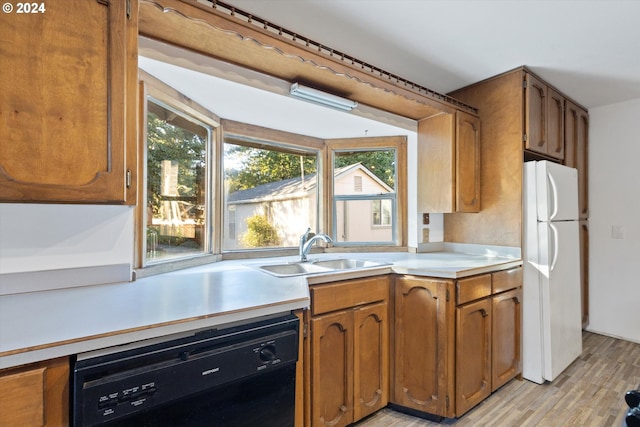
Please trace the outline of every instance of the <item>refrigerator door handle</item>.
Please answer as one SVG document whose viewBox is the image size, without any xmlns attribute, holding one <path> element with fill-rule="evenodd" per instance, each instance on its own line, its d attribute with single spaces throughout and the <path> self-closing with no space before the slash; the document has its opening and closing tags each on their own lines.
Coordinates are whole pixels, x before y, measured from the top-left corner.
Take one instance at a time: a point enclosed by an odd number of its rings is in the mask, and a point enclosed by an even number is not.
<svg viewBox="0 0 640 427">
<path fill-rule="evenodd" d="M 552 221 L 556 216 L 558 212 L 558 194 L 557 185 L 551 173 L 547 172 L 547 177 L 551 187 L 550 202 L 552 206 L 552 210 L 549 217 L 549 221 Z"/>
<path fill-rule="evenodd" d="M 550 238 L 552 241 L 553 250 L 552 261 L 550 267 L 550 273 L 554 271 L 558 260 L 559 247 L 558 231 L 555 225 L 549 222 L 549 226 L 552 232 L 550 234 Z"/>
</svg>

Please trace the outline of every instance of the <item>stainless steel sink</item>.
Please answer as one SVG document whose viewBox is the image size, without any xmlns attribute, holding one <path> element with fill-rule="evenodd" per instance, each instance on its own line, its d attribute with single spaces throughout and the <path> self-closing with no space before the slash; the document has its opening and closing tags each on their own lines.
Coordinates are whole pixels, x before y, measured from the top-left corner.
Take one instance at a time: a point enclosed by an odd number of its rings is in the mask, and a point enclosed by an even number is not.
<svg viewBox="0 0 640 427">
<path fill-rule="evenodd" d="M 293 263 L 285 263 L 261 265 L 259 269 L 276 276 L 290 276 L 325 272 L 330 271 L 330 269 L 317 266 L 308 262 L 305 263 L 301 262 L 295 262 Z"/>
<path fill-rule="evenodd" d="M 368 268 L 389 265 L 388 263 L 379 262 L 367 260 L 353 259 L 333 259 L 329 260 L 319 260 L 314 262 L 315 265 L 337 270 L 352 269 Z"/>
<path fill-rule="evenodd" d="M 280 277 L 286 277 L 300 275 L 327 273 L 335 271 L 364 269 L 391 265 L 389 263 L 367 260 L 339 258 L 340 259 L 312 260 L 305 262 L 294 262 L 266 264 L 258 266 L 258 269 L 275 276 Z"/>
</svg>

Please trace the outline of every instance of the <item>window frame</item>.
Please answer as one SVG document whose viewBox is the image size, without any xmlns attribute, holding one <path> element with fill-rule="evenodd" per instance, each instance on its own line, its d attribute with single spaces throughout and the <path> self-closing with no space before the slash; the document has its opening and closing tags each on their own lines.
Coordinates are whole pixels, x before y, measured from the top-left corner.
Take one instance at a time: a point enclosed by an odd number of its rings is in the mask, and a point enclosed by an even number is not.
<svg viewBox="0 0 640 427">
<path fill-rule="evenodd" d="M 325 248 L 325 252 L 347 252 L 359 251 L 366 247 L 368 251 L 397 251 L 407 248 L 407 135 L 337 139 L 323 139 L 224 119 L 187 98 L 178 91 L 140 69 L 139 114 L 139 123 L 146 123 L 148 96 L 179 110 L 212 128 L 211 154 L 207 157 L 211 164 L 208 171 L 210 206 L 210 253 L 197 255 L 184 259 L 173 259 L 148 265 L 144 264 L 146 231 L 144 227 L 146 211 L 146 126 L 141 125 L 139 131 L 141 146 L 140 152 L 145 154 L 139 157 L 138 183 L 139 187 L 135 223 L 136 242 L 135 257 L 135 275 L 139 278 L 228 259 L 247 259 L 263 257 L 289 256 L 297 254 L 298 247 L 284 247 L 235 251 L 223 251 L 224 203 L 223 185 L 224 181 L 223 158 L 224 141 L 228 135 L 236 135 L 269 145 L 285 147 L 294 151 L 317 151 L 318 161 L 318 201 L 316 211 L 318 227 L 317 232 L 330 234 L 334 228 L 333 221 L 333 151 L 359 151 L 392 149 L 396 151 L 396 189 L 395 214 L 397 221 L 394 231 L 394 242 L 361 242 L 355 245 L 338 245 L 334 248 Z"/>
<path fill-rule="evenodd" d="M 210 263 L 219 260 L 216 232 L 219 223 L 218 202 L 218 190 L 215 178 L 218 172 L 218 149 L 220 138 L 220 118 L 210 111 L 186 97 L 175 89 L 144 71 L 140 69 L 139 74 L 140 83 L 139 100 L 139 131 L 140 151 L 138 166 L 140 172 L 138 176 L 138 200 L 136 208 L 135 230 L 136 238 L 135 263 L 135 273 L 138 278 L 183 268 Z M 146 259 L 146 240 L 147 168 L 147 126 L 148 104 L 149 100 L 157 104 L 179 112 L 208 129 L 206 176 L 206 185 L 207 189 L 205 202 L 207 206 L 205 234 L 205 247 L 203 252 L 188 255 L 184 257 L 174 258 L 148 263 Z"/>
<path fill-rule="evenodd" d="M 220 156 L 219 169 L 220 189 L 224 184 L 224 143 L 229 143 L 303 154 L 315 154 L 317 159 L 317 198 L 315 210 L 316 225 L 310 224 L 311 229 L 315 227 L 321 228 L 324 223 L 323 205 L 325 200 L 324 175 L 324 159 L 325 143 L 322 139 L 235 121 L 221 118 L 221 125 Z M 237 249 L 227 250 L 223 246 L 224 233 L 217 237 L 220 243 L 220 256 L 224 259 L 237 259 L 270 256 L 293 255 L 298 253 L 298 246 L 246 249 Z M 220 191 L 219 203 L 225 216 L 227 208 L 224 191 Z M 223 215 L 220 219 L 222 223 L 226 223 Z M 299 230 L 301 235 L 305 230 Z"/>
<path fill-rule="evenodd" d="M 365 247 L 369 250 L 388 250 L 392 247 L 406 247 L 407 241 L 407 136 L 392 136 L 351 138 L 326 140 L 325 162 L 328 172 L 325 176 L 327 192 L 325 201 L 325 205 L 328 216 L 325 228 L 331 231 L 331 237 L 335 239 L 337 232 L 336 207 L 335 200 L 374 200 L 391 199 L 394 211 L 392 223 L 392 241 L 386 242 L 346 242 L 334 243 L 334 247 L 344 251 L 353 250 L 360 250 Z M 394 150 L 396 154 L 396 179 L 394 196 L 378 195 L 352 195 L 346 196 L 334 194 L 334 163 L 335 153 L 351 151 L 359 152 L 370 151 L 383 151 L 386 150 Z M 377 227 L 387 227 L 385 224 Z"/>
</svg>

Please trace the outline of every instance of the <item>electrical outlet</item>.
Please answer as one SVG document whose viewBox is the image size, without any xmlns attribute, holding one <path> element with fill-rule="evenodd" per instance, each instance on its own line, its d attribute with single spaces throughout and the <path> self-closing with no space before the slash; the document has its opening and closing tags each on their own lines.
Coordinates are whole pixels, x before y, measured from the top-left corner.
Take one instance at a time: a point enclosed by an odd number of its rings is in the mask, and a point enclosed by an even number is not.
<svg viewBox="0 0 640 427">
<path fill-rule="evenodd" d="M 429 241 L 429 228 L 423 228 L 422 231 L 422 243 L 428 243 Z"/>
<path fill-rule="evenodd" d="M 429 223 L 429 213 L 423 213 L 422 219 L 423 225 L 428 225 Z"/>
</svg>

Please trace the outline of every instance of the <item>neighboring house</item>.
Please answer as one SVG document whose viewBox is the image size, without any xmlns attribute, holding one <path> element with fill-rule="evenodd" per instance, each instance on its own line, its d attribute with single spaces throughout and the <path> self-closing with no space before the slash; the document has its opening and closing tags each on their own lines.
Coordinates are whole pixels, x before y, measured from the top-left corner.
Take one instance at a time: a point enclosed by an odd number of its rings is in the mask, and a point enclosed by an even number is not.
<svg viewBox="0 0 640 427">
<path fill-rule="evenodd" d="M 257 186 L 250 189 L 237 191 L 229 194 L 226 199 L 224 246 L 226 250 L 242 249 L 242 235 L 247 232 L 247 218 L 256 215 L 265 216 L 269 222 L 277 231 L 282 247 L 294 247 L 298 245 L 300 236 L 310 226 L 315 233 L 317 205 L 317 178 L 315 173 L 306 176 L 293 178 Z M 391 203 L 387 200 L 350 200 L 337 202 L 335 213 L 337 220 L 337 242 L 378 241 L 391 241 Z M 348 166 L 336 169 L 334 176 L 334 195 L 366 195 L 395 192 L 359 162 Z"/>
</svg>

